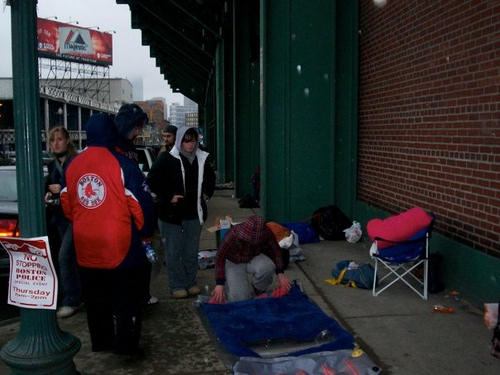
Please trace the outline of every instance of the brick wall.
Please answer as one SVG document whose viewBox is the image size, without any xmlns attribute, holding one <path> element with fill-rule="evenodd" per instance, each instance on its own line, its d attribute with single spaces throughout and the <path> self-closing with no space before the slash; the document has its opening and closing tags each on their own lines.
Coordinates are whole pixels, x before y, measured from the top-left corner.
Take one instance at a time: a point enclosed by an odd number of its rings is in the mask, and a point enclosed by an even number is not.
<svg viewBox="0 0 500 375">
<path fill-rule="evenodd" d="M 500 257 L 500 0 L 389 0 L 385 7 L 376 9 L 371 0 L 361 0 L 360 5 L 360 71 L 358 175 L 358 199 L 392 213 L 398 213 L 413 206 L 420 206 L 437 214 L 437 231 L 455 240 L 496 257 Z"/>
</svg>

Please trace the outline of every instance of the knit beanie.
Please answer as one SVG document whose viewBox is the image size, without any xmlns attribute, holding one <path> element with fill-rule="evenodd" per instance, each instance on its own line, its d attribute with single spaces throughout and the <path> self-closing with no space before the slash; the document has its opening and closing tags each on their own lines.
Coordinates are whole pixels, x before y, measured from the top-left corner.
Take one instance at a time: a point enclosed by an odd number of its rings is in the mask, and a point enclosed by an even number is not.
<svg viewBox="0 0 500 375">
<path fill-rule="evenodd" d="M 123 104 L 120 108 L 114 120 L 119 136 L 123 138 L 127 139 L 129 134 L 139 123 L 144 122 L 146 125 L 148 121 L 148 116 L 138 105 L 134 104 Z"/>
</svg>

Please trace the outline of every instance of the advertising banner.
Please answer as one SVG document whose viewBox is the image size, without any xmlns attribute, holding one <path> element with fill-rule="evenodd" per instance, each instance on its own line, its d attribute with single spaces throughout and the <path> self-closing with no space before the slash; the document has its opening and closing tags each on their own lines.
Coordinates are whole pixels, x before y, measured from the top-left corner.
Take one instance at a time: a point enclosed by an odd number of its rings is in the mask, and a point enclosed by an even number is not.
<svg viewBox="0 0 500 375">
<path fill-rule="evenodd" d="M 37 18 L 38 56 L 56 59 L 60 59 L 84 63 L 108 66 L 112 64 L 112 34 L 98 31 L 73 25 L 45 19 Z"/>
<path fill-rule="evenodd" d="M 8 299 L 9 304 L 25 308 L 42 309 L 51 309 L 55 310 L 57 307 L 57 278 L 52 260 L 48 241 L 48 237 L 25 238 L 1 237 L 0 244 L 9 254 L 10 262 L 10 269 Z"/>
</svg>

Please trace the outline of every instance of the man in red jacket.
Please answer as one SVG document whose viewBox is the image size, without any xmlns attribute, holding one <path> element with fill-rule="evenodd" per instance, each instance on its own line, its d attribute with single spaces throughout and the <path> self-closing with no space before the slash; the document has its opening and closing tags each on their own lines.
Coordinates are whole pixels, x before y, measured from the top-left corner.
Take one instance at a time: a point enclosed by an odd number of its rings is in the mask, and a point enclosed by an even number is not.
<svg viewBox="0 0 500 375">
<path fill-rule="evenodd" d="M 153 228 L 153 203 L 142 173 L 134 162 L 114 151 L 117 135 L 112 116 L 105 114 L 92 115 L 87 123 L 87 148 L 83 153 L 76 157 L 65 173 L 65 186 L 61 193 L 61 202 L 65 214 L 72 223 L 76 254 L 82 281 L 82 287 L 87 309 L 87 318 L 93 351 L 113 350 L 120 354 L 134 354 L 138 348 L 141 326 L 141 304 L 143 295 L 140 280 L 147 260 L 140 240 L 141 236 L 151 236 Z"/>
</svg>

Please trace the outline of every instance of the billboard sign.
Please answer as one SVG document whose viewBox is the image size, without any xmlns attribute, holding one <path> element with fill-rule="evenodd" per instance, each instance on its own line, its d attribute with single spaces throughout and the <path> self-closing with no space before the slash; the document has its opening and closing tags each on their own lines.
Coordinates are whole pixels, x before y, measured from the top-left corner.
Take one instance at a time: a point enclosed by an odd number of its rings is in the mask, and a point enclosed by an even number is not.
<svg viewBox="0 0 500 375">
<path fill-rule="evenodd" d="M 108 66 L 112 64 L 112 34 L 98 31 L 73 25 L 45 19 L 37 18 L 38 56 L 57 59 Z"/>
</svg>

